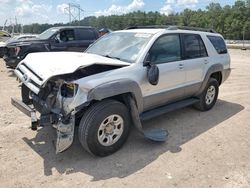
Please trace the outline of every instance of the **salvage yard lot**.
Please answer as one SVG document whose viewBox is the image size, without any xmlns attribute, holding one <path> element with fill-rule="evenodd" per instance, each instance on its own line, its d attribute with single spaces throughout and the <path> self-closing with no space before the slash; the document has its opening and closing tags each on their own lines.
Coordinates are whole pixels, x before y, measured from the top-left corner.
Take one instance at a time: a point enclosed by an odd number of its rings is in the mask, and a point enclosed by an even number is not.
<svg viewBox="0 0 250 188">
<path fill-rule="evenodd" d="M 167 114 L 143 123 L 144 127 L 159 127 L 167 129 L 170 135 L 169 140 L 165 143 L 155 143 L 145 140 L 132 129 L 128 140 L 123 148 L 114 154 L 105 158 L 93 157 L 83 150 L 76 136 L 72 147 L 57 156 L 54 149 L 55 131 L 50 127 L 40 128 L 37 132 L 30 129 L 30 119 L 10 105 L 10 97 L 20 97 L 20 89 L 12 70 L 5 68 L 2 58 L 0 61 L 0 187 L 97 187 L 226 187 L 250 187 L 250 51 L 230 50 L 232 72 L 230 77 L 220 88 L 219 100 L 214 108 L 207 112 L 200 112 L 190 107 L 173 112 Z"/>
</svg>

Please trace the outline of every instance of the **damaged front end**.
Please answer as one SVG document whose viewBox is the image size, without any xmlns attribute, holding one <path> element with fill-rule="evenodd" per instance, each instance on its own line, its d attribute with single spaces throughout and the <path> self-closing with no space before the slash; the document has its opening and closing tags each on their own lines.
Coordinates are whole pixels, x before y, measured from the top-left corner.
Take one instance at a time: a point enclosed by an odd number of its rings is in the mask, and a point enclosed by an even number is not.
<svg viewBox="0 0 250 188">
<path fill-rule="evenodd" d="M 74 109 L 71 109 L 70 106 L 74 99 L 73 97 L 75 96 L 78 89 L 77 85 L 72 83 L 68 83 L 60 79 L 55 81 L 52 80 L 47 83 L 45 88 L 42 88 L 38 95 L 30 91 L 30 96 L 34 107 L 40 114 L 40 120 L 39 124 L 42 126 L 46 126 L 51 125 L 57 130 L 56 153 L 62 152 L 68 148 L 73 142 L 74 135 L 75 119 L 75 113 Z"/>
<path fill-rule="evenodd" d="M 32 68 L 24 62 L 21 62 L 15 70 L 15 73 L 22 83 L 22 102 L 16 99 L 12 99 L 12 104 L 27 115 L 31 117 L 32 129 L 37 129 L 38 124 L 42 126 L 52 125 L 57 130 L 56 153 L 64 151 L 73 143 L 74 131 L 76 119 L 89 104 L 87 100 L 87 91 L 77 85 L 76 81 L 82 78 L 103 72 L 119 68 L 126 65 L 120 65 L 116 66 L 112 65 L 104 65 L 95 64 L 77 69 L 73 72 L 64 74 L 56 75 L 49 77 L 45 77 L 46 72 L 39 74 L 34 72 Z M 40 115 L 39 119 L 36 117 L 38 111 Z"/>
<path fill-rule="evenodd" d="M 78 86 L 70 83 L 66 83 L 64 80 L 59 80 L 54 82 L 51 81 L 47 83 L 45 88 L 41 88 L 40 93 L 36 94 L 29 89 L 26 85 L 22 84 L 22 102 L 16 99 L 12 99 L 12 104 L 27 115 L 31 117 L 31 129 L 36 130 L 38 125 L 42 126 L 46 126 L 51 125 L 55 128 L 57 132 L 56 149 L 56 153 L 62 152 L 68 148 L 72 144 L 74 136 L 75 118 L 75 111 L 70 109 L 70 105 L 77 91 Z M 41 113 L 40 114 L 40 118 L 37 118 L 37 112 Z"/>
</svg>

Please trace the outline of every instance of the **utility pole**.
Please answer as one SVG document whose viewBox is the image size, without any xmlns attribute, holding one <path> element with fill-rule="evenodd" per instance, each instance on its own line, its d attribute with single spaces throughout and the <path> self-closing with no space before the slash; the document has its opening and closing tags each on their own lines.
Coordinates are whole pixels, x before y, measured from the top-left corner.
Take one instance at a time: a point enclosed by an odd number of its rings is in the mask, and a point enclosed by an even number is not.
<svg viewBox="0 0 250 188">
<path fill-rule="evenodd" d="M 8 19 L 6 19 L 3 27 L 3 30 L 5 30 L 5 27 L 7 23 Z"/>
<path fill-rule="evenodd" d="M 243 48 L 242 46 L 241 50 L 246 50 L 245 43 L 245 26 L 243 29 L 243 33 L 242 31 L 243 35 Z"/>
<path fill-rule="evenodd" d="M 18 26 L 17 17 L 15 15 L 15 24 L 16 28 L 16 32 L 17 34 L 19 29 Z M 15 31 L 14 30 L 14 32 L 15 32 Z"/>
<path fill-rule="evenodd" d="M 68 6 L 69 5 L 68 9 L 69 15 L 69 23 L 71 23 L 71 4 L 69 2 Z"/>
<path fill-rule="evenodd" d="M 69 23 L 70 23 L 77 20 L 80 22 L 81 18 L 81 13 L 85 12 L 83 11 L 85 10 L 81 9 L 80 5 L 78 4 L 69 3 L 68 5 L 69 6 L 64 9 L 65 11 L 65 13 L 69 14 Z"/>
</svg>

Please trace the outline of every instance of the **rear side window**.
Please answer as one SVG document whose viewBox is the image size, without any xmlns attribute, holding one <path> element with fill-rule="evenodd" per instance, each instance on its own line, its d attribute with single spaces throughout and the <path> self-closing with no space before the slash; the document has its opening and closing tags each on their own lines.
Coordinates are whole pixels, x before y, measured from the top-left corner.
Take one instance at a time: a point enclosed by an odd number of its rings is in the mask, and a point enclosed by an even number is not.
<svg viewBox="0 0 250 188">
<path fill-rule="evenodd" d="M 182 38 L 183 41 L 184 59 L 190 59 L 194 58 L 207 57 L 207 52 L 204 44 L 200 36 L 201 35 L 193 34 L 184 34 Z"/>
<path fill-rule="evenodd" d="M 89 29 L 76 29 L 77 36 L 78 40 L 95 40 L 96 38 L 94 33 L 93 30 Z"/>
<path fill-rule="evenodd" d="M 226 54 L 227 52 L 227 50 L 226 45 L 224 41 L 221 37 L 215 36 L 207 36 L 210 41 L 218 53 L 219 54 Z"/>
</svg>

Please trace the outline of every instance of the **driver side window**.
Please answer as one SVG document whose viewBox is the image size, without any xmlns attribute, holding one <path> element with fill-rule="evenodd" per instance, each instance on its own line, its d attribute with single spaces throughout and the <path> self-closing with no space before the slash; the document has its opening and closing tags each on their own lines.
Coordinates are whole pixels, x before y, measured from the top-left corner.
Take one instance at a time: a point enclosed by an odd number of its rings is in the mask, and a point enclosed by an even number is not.
<svg viewBox="0 0 250 188">
<path fill-rule="evenodd" d="M 75 37 L 74 30 L 70 29 L 68 30 L 64 30 L 57 34 L 56 37 L 57 41 L 61 42 L 59 43 L 71 41 L 75 40 Z"/>
<path fill-rule="evenodd" d="M 151 48 L 149 52 L 149 59 L 152 64 L 158 64 L 170 62 L 177 61 L 181 60 L 181 54 L 180 39 L 178 34 L 169 34 L 171 35 L 160 36 L 162 37 L 158 38 Z"/>
</svg>

